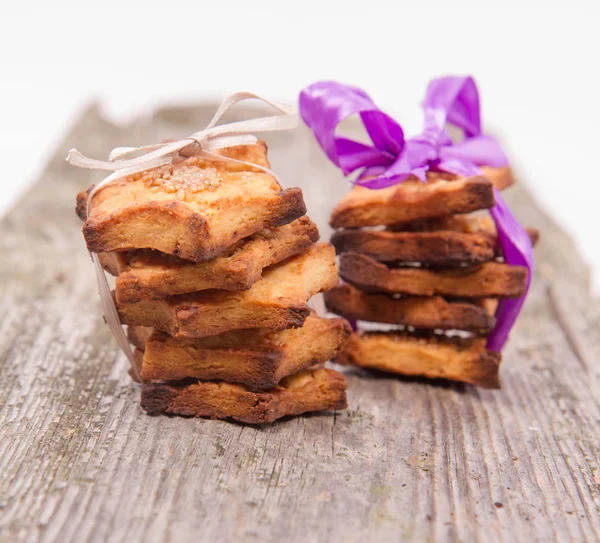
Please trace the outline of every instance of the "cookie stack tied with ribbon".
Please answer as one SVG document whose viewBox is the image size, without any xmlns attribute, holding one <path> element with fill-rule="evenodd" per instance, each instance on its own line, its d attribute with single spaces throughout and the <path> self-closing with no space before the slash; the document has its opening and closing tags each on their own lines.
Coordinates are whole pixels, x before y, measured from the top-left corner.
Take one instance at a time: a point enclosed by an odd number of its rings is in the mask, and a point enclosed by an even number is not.
<svg viewBox="0 0 600 543">
<path fill-rule="evenodd" d="M 444 77 L 430 82 L 424 102 L 425 128 L 421 135 L 406 140 L 399 124 L 377 107 L 363 90 L 331 82 L 318 82 L 300 93 L 300 113 L 331 160 L 347 175 L 353 174 L 354 187 L 334 208 L 330 223 L 336 230 L 331 238 L 340 259 L 340 274 L 345 283 L 325 294 L 327 309 L 354 321 L 355 332 L 338 358 L 337 362 L 407 375 L 455 380 L 489 388 L 498 388 L 501 352 L 528 292 L 533 267 L 532 244 L 538 237 L 537 231 L 521 228 L 499 193 L 514 182 L 506 157 L 495 139 L 481 133 L 478 92 L 472 77 Z M 336 127 L 343 119 L 358 113 L 373 145 L 336 136 Z M 448 134 L 448 124 L 462 130 L 465 139 L 455 144 Z"/>
<path fill-rule="evenodd" d="M 113 151 L 108 162 L 94 161 L 71 150 L 68 160 L 77 166 L 115 171 L 102 182 L 77 196 L 77 212 L 84 221 L 83 233 L 95 264 L 105 316 L 118 342 L 130 360 L 132 376 L 142 383 L 141 406 L 149 413 L 233 419 L 253 424 L 268 423 L 284 416 L 346 407 L 345 380 L 342 374 L 320 366 L 337 354 L 351 332 L 345 319 L 324 319 L 309 308 L 309 298 L 336 286 L 338 279 L 334 248 L 329 243 L 318 243 L 319 234 L 316 226 L 308 217 L 300 188 L 283 190 L 269 166 L 266 146 L 251 133 L 294 127 L 296 118 L 286 105 L 270 102 L 282 115 L 215 126 L 222 113 L 238 100 L 258 97 L 243 92 L 226 99 L 207 128 L 185 140 L 141 148 L 120 148 Z M 103 269 L 116 277 L 114 290 L 111 294 Z M 121 324 L 128 325 L 127 338 Z"/>
</svg>

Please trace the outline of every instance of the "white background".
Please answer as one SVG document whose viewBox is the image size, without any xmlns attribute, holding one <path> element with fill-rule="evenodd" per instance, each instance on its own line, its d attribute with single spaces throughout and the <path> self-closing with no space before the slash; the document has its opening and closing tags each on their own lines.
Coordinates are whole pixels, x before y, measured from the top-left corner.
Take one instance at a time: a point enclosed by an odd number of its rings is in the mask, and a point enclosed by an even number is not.
<svg viewBox="0 0 600 543">
<path fill-rule="evenodd" d="M 410 136 L 421 128 L 419 105 L 428 79 L 447 73 L 475 75 L 482 95 L 484 127 L 499 136 L 520 179 L 536 192 L 539 200 L 573 235 L 586 258 L 594 267 L 596 289 L 600 284 L 600 243 L 596 240 L 600 223 L 600 174 L 595 162 L 600 142 L 600 21 L 598 0 L 572 1 L 395 1 L 233 1 L 157 2 L 151 0 L 128 2 L 47 1 L 3 2 L 0 11 L 0 213 L 34 180 L 57 141 L 90 100 L 100 99 L 110 117 L 123 121 L 162 102 L 193 101 L 243 89 L 294 102 L 300 88 L 320 78 L 335 79 L 363 87 L 382 108 L 395 115 Z"/>
</svg>

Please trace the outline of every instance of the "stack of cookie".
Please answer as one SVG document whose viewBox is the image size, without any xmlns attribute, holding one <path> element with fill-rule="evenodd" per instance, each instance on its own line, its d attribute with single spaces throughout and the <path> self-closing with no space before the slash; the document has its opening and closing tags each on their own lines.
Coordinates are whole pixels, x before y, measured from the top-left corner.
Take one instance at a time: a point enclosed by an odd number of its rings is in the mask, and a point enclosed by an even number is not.
<svg viewBox="0 0 600 543">
<path fill-rule="evenodd" d="M 494 312 L 499 298 L 521 296 L 526 288 L 527 268 L 505 264 L 499 252 L 494 225 L 490 217 L 476 212 L 494 207 L 494 186 L 500 190 L 514 183 L 509 168 L 483 168 L 483 176 L 465 178 L 439 173 L 430 173 L 426 184 L 414 179 L 382 190 L 371 190 L 357 186 L 342 199 L 331 214 L 331 225 L 339 229 L 333 234 L 332 242 L 340 256 L 340 274 L 345 283 L 324 295 L 329 310 L 352 320 L 369 321 L 360 325 L 362 332 L 354 333 L 336 362 L 408 375 L 455 380 L 490 388 L 499 388 L 500 353 L 486 350 L 486 336 L 495 326 Z M 528 230 L 530 237 L 536 242 L 537 232 Z"/>
<path fill-rule="evenodd" d="M 86 218 L 87 192 L 79 194 L 77 212 L 85 222 L 83 232 L 89 250 L 98 254 L 104 269 L 116 277 L 114 299 L 121 322 L 128 325 L 128 337 L 136 349 L 135 356 L 143 385 L 141 403 L 147 412 L 218 418 L 230 418 L 247 423 L 266 423 L 286 415 L 346 407 L 345 380 L 340 373 L 319 366 L 337 354 L 351 332 L 344 319 L 324 319 L 312 312 L 307 303 L 312 296 L 335 286 L 338 280 L 334 248 L 328 243 L 318 243 L 318 228 L 308 217 L 300 188 L 282 190 L 273 175 L 250 164 L 270 168 L 264 143 L 222 149 L 219 154 L 237 161 L 203 158 L 193 147 L 170 164 L 111 182 L 94 195 Z"/>
</svg>

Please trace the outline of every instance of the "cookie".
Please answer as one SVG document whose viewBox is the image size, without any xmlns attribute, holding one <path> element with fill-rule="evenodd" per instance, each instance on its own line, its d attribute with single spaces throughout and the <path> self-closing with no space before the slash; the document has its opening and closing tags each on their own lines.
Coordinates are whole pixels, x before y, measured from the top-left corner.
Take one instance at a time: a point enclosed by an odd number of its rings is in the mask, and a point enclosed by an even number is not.
<svg viewBox="0 0 600 543">
<path fill-rule="evenodd" d="M 425 330 L 459 330 L 471 332 L 475 334 L 485 334 L 493 328 L 496 320 L 485 309 L 474 304 L 453 301 L 449 301 L 440 296 L 428 297 L 409 296 L 396 298 L 382 294 L 372 294 L 361 291 L 348 284 L 344 284 L 337 287 L 324 294 L 325 304 L 330 311 L 349 319 L 400 325 Z"/>
<path fill-rule="evenodd" d="M 261 276 L 263 269 L 286 259 L 305 250 L 316 242 L 319 236 L 318 227 L 306 216 L 278 228 L 265 229 L 245 240 L 239 242 L 226 252 L 210 261 L 197 263 L 185 260 L 152 250 L 139 250 L 120 253 L 100 253 L 100 260 L 107 271 L 118 271 L 115 286 L 116 298 L 119 303 L 135 303 L 142 300 L 163 298 L 168 296 L 210 289 L 230 290 L 232 291 L 249 289 Z"/>
<path fill-rule="evenodd" d="M 485 338 L 476 338 L 418 337 L 407 334 L 391 332 L 369 332 L 361 334 L 353 333 L 343 351 L 336 357 L 335 362 L 346 365 L 351 365 L 409 376 L 419 376 L 435 379 L 445 379 L 463 382 L 486 388 L 500 389 L 499 372 L 501 354 L 485 350 Z"/>
<path fill-rule="evenodd" d="M 145 300 L 132 304 L 116 304 L 122 323 L 137 326 L 153 326 L 175 337 L 205 337 L 233 330 L 264 327 L 276 330 L 302 326 L 310 311 L 307 302 L 310 297 L 335 286 L 338 282 L 334 248 L 326 243 L 318 243 L 304 253 L 265 269 L 262 277 L 248 290 L 237 292 L 210 290 L 170 297 L 158 300 Z"/>
<path fill-rule="evenodd" d="M 273 176 L 252 166 L 192 156 L 181 161 L 121 178 L 103 187 L 94 195 L 89 216 L 85 216 L 89 189 L 77 196 L 77 213 L 85 219 L 83 233 L 89 250 L 96 253 L 148 248 L 197 262 L 209 260 L 228 250 L 233 244 L 267 227 L 273 228 L 287 224 L 305 214 L 306 210 L 301 190 L 297 188 L 282 190 Z M 266 145 L 260 143 L 250 146 L 242 146 L 221 150 L 221 154 L 267 167 Z"/>
<path fill-rule="evenodd" d="M 346 381 L 343 375 L 331 369 L 319 369 L 315 370 L 305 370 L 284 379 L 281 384 L 267 391 L 258 392 L 239 385 L 223 382 L 198 381 L 180 384 L 146 384 L 142 386 L 141 407 L 151 414 L 162 414 L 219 419 L 231 419 L 250 424 L 260 424 L 269 423 L 285 416 L 327 410 L 343 409 L 347 407 L 346 394 Z"/>
</svg>

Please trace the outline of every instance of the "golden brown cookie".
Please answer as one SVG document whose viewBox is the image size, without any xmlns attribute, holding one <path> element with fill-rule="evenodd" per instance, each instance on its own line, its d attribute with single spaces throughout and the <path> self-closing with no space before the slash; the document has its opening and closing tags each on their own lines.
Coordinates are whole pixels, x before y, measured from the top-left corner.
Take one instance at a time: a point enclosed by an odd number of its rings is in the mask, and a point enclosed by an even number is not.
<svg viewBox="0 0 600 543">
<path fill-rule="evenodd" d="M 382 294 L 372 294 L 361 291 L 348 284 L 343 284 L 325 293 L 325 304 L 330 311 L 349 319 L 400 325 L 429 330 L 461 330 L 479 334 L 487 333 L 492 329 L 496 320 L 483 308 L 473 304 L 448 301 L 441 297 L 421 297 L 409 296 L 397 298 Z"/>
<path fill-rule="evenodd" d="M 231 419 L 250 424 L 260 424 L 269 423 L 288 415 L 299 415 L 303 413 L 346 408 L 346 382 L 343 375 L 331 369 L 305 370 L 286 378 L 277 386 L 269 390 L 260 392 L 252 391 L 245 387 L 224 382 L 213 382 L 197 381 L 190 384 L 145 384 L 142 389 L 141 402 L 142 408 L 151 414 L 162 414 L 212 418 L 217 419 Z"/>
<path fill-rule="evenodd" d="M 156 330 L 145 340 L 141 373 L 143 382 L 172 381 L 191 378 L 203 380 L 222 380 L 245 385 L 252 389 L 268 389 L 276 385 L 282 378 L 312 366 L 328 361 L 336 355 L 347 340 L 351 331 L 349 323 L 342 318 L 327 319 L 311 314 L 300 328 L 274 332 L 266 328 L 234 331 L 199 339 L 176 339 Z M 144 336 L 146 328 L 142 328 L 137 337 Z"/>
<path fill-rule="evenodd" d="M 485 338 L 471 338 L 467 339 L 438 337 L 423 338 L 395 332 L 368 332 L 361 334 L 353 333 L 343 351 L 336 357 L 335 362 L 347 365 L 352 365 L 410 376 L 421 376 L 429 378 L 440 378 L 468 383 L 486 388 L 500 388 L 499 373 L 501 354 L 485 350 Z"/>
<path fill-rule="evenodd" d="M 465 213 L 493 207 L 495 203 L 492 183 L 482 175 L 469 178 L 461 178 L 449 181 L 438 179 L 423 183 L 417 180 L 409 180 L 387 188 L 376 190 L 356 186 L 341 199 L 332 212 L 330 223 L 333 228 L 355 228 L 369 226 L 389 225 L 433 217 L 440 217 L 460 213 Z"/>
<path fill-rule="evenodd" d="M 340 276 L 346 281 L 364 291 L 419 296 L 446 296 L 458 298 L 503 297 L 518 297 L 523 295 L 526 287 L 527 268 L 495 262 L 488 262 L 473 266 L 443 270 L 435 270 L 413 267 L 391 268 L 365 255 L 354 252 L 347 252 L 340 255 L 339 270 Z"/>
<path fill-rule="evenodd" d="M 262 278 L 249 289 L 241 292 L 232 292 L 213 290 L 168 297 L 160 300 L 146 300 L 133 304 L 116 304 L 123 324 L 139 326 L 153 326 L 175 337 L 204 337 L 232 330 L 264 327 L 276 330 L 301 326 L 309 313 L 307 301 L 311 296 L 334 287 L 338 281 L 334 249 L 329 243 L 318 243 L 304 253 L 265 269 Z"/>
<path fill-rule="evenodd" d="M 317 226 L 306 216 L 275 229 L 265 229 L 245 240 L 239 242 L 226 252 L 210 261 L 198 263 L 192 262 L 151 250 L 141 250 L 117 253 L 118 257 L 114 257 L 115 253 L 100 253 L 100 260 L 106 270 L 113 271 L 117 267 L 117 277 L 115 285 L 116 299 L 121 303 L 133 303 L 146 299 L 155 299 L 173 295 L 210 289 L 233 290 L 244 290 L 250 288 L 261 276 L 263 268 L 276 264 L 308 248 L 318 240 L 319 235 Z"/>
<path fill-rule="evenodd" d="M 192 156 L 179 162 L 156 168 L 117 180 L 100 189 L 92 199 L 90 215 L 86 218 L 87 191 L 78 194 L 77 213 L 85 219 L 83 232 L 89 250 L 95 253 L 148 248 L 197 262 L 208 260 L 222 253 L 238 241 L 265 228 L 282 226 L 305 214 L 306 209 L 300 188 L 283 190 L 272 175 L 250 166 Z M 256 164 L 267 166 L 266 146 L 260 142 L 252 146 L 241 146 L 219 151 L 223 154 L 239 160 L 248 160 Z"/>
</svg>

